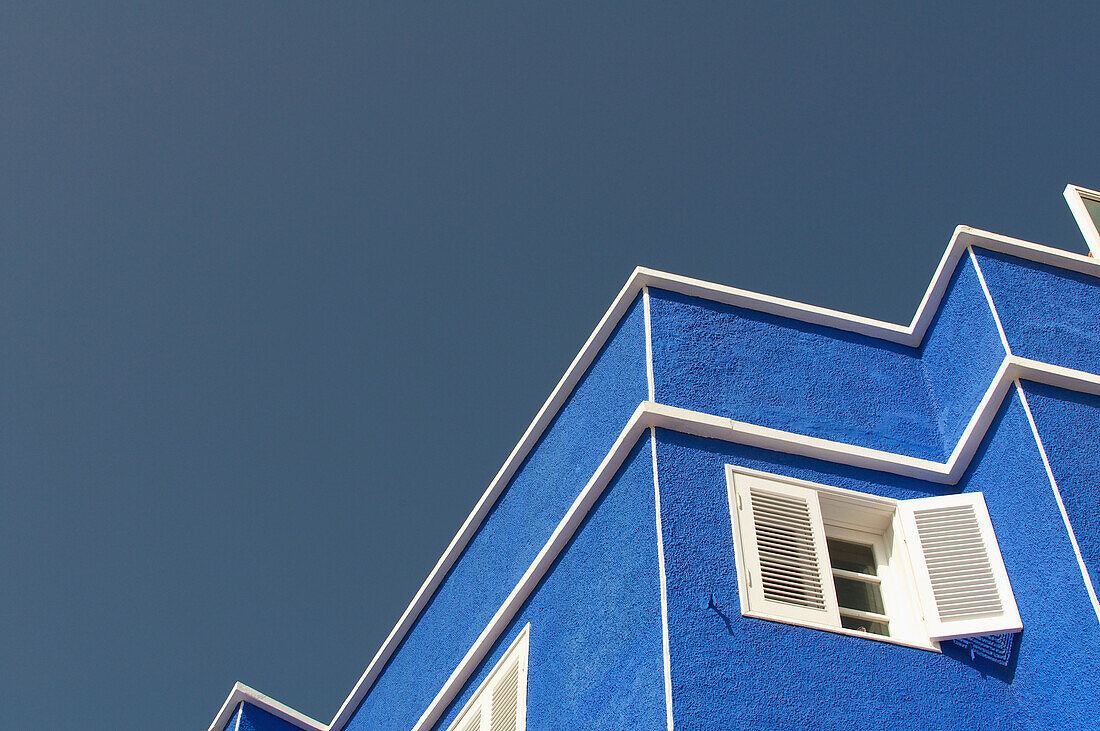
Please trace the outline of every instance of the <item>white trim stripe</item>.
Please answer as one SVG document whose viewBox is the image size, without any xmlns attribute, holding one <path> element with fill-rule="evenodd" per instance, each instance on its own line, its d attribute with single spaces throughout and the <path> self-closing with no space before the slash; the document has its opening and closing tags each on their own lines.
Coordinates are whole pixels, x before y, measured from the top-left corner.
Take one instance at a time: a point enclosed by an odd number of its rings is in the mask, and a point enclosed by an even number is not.
<svg viewBox="0 0 1100 731">
<path fill-rule="evenodd" d="M 648 392 L 648 399 L 651 401 L 656 401 L 651 326 L 650 302 L 649 287 L 643 287 L 642 291 L 644 307 L 645 346 Z"/>
<path fill-rule="evenodd" d="M 981 287 L 994 320 L 1006 355 L 1012 355 L 1012 350 L 992 296 L 985 279 L 983 273 L 972 248 L 968 249 L 970 259 L 978 278 Z"/>
<path fill-rule="evenodd" d="M 1100 622 L 1100 602 L 1083 557 L 1054 475 L 1044 446 L 1022 385 L 1017 380 L 1016 387 L 1033 434 L 1047 475 L 1085 584 L 1088 595 L 1098 619 Z"/>
<path fill-rule="evenodd" d="M 324 729 L 339 729 L 347 722 L 448 572 L 478 529 L 494 503 L 572 391 L 642 289 L 651 287 L 865 335 L 912 346 L 919 346 L 935 313 L 955 267 L 968 247 L 975 246 L 1094 276 L 1100 276 L 1100 261 L 1089 257 L 959 225 L 955 231 L 910 326 L 903 326 L 640 267 L 634 271 L 532 422 L 390 633 L 332 720 Z M 233 710 L 223 707 L 210 726 L 210 731 L 221 731 Z"/>
<path fill-rule="evenodd" d="M 1017 379 L 1031 380 L 1077 391 L 1100 394 L 1100 375 L 1045 364 L 1010 355 L 1004 361 L 947 462 L 942 463 L 760 426 L 671 406 L 646 403 L 646 410 L 651 416 L 651 425 L 707 438 L 711 438 L 878 471 L 891 473 L 942 484 L 955 484 L 962 477 L 1008 391 Z"/>
<path fill-rule="evenodd" d="M 667 602 L 667 585 L 663 537 L 663 522 L 661 516 L 661 505 L 658 472 L 657 445 L 655 427 L 650 427 L 651 454 L 655 502 L 656 537 L 660 586 L 660 600 L 662 627 L 662 649 L 667 728 L 670 731 L 674 730 L 673 713 L 671 671 L 670 642 Z"/>
</svg>

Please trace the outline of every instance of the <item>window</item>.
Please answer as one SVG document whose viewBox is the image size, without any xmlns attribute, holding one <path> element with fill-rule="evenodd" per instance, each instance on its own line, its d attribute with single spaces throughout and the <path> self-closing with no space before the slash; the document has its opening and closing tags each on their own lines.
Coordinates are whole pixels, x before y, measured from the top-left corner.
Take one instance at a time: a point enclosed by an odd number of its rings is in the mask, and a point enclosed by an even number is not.
<svg viewBox="0 0 1100 731">
<path fill-rule="evenodd" d="M 982 495 L 974 493 L 898 501 L 729 466 L 726 468 L 742 614 L 935 650 L 940 640 L 1014 632 L 1023 628 Z"/>
<path fill-rule="evenodd" d="M 885 611 L 881 585 L 880 558 L 883 554 L 881 539 L 870 534 L 845 535 L 846 541 L 830 535 L 827 528 L 827 545 L 841 626 L 847 629 L 889 636 L 889 617 Z"/>
<path fill-rule="evenodd" d="M 1064 191 L 1064 196 L 1086 241 L 1093 256 L 1100 257 L 1100 191 L 1095 191 L 1068 184 Z"/>
<path fill-rule="evenodd" d="M 526 724 L 526 691 L 530 625 L 527 625 L 470 699 L 447 731 L 524 731 Z"/>
</svg>

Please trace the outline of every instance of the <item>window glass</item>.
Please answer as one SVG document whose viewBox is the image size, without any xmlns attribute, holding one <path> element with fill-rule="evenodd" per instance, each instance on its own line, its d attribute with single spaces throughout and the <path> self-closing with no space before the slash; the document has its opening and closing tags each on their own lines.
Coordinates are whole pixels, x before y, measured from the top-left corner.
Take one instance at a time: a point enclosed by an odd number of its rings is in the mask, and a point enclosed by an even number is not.
<svg viewBox="0 0 1100 731">
<path fill-rule="evenodd" d="M 1100 231 L 1100 201 L 1095 200 L 1082 196 L 1082 200 L 1092 220 L 1098 231 Z"/>
<path fill-rule="evenodd" d="M 827 544 L 833 568 L 871 575 L 877 575 L 877 568 L 872 547 L 828 537 Z"/>
<path fill-rule="evenodd" d="M 878 585 L 838 576 L 834 576 L 834 581 L 838 605 L 842 609 L 852 609 L 880 614 L 884 614 L 885 610 Z"/>
</svg>

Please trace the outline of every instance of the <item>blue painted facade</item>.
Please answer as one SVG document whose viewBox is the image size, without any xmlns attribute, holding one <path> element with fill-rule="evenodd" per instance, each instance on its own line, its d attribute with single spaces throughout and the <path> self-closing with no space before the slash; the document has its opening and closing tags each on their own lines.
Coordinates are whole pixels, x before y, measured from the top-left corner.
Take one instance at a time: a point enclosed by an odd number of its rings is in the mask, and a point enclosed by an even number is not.
<svg viewBox="0 0 1100 731">
<path fill-rule="evenodd" d="M 1100 267 L 1075 263 L 1077 271 L 974 246 L 958 257 L 919 344 L 902 344 L 650 285 L 635 298 L 370 687 L 339 730 L 412 730 L 528 570 L 613 447 L 640 403 L 650 401 L 699 414 L 941 465 L 953 455 L 1007 357 L 1080 371 L 1073 385 L 1024 380 L 1012 383 L 975 436 L 976 449 L 958 480 L 921 479 L 721 438 L 705 438 L 659 426 L 634 432 L 623 459 L 543 576 L 527 588 L 467 677 L 440 706 L 432 728 L 446 731 L 524 627 L 530 625 L 526 728 L 665 729 L 747 728 L 1091 728 L 1100 726 L 1100 621 L 1090 585 L 1100 585 L 1100 470 L 1093 446 L 1100 428 L 1100 377 L 1100 322 Z M 725 472 L 727 464 L 895 499 L 977 492 L 983 493 L 1025 629 L 1012 637 L 1007 664 L 996 663 L 950 641 L 931 651 L 742 616 Z M 298 728 L 246 702 L 237 711 L 240 729 Z"/>
<path fill-rule="evenodd" d="M 1024 623 L 1012 663 L 1005 668 L 945 644 L 942 654 L 740 616 L 723 467 L 732 464 L 899 499 L 947 493 L 943 486 L 664 432 L 659 433 L 658 449 L 668 596 L 674 710 L 677 729 L 750 728 L 850 728 L 852 719 L 860 719 L 860 727 L 888 729 L 1033 728 L 1095 728 L 1100 697 L 1095 681 L 1100 678 L 1100 625 L 1083 588 L 1081 575 L 1018 395 L 1006 400 L 972 465 L 954 491 L 981 491 L 986 499 Z"/>
</svg>

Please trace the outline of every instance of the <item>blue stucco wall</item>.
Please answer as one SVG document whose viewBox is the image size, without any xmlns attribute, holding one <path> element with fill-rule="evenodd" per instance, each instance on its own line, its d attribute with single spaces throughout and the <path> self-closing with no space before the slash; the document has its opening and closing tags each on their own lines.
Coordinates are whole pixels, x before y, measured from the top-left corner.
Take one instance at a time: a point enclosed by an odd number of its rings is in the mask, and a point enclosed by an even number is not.
<svg viewBox="0 0 1100 731">
<path fill-rule="evenodd" d="M 886 729 L 1035 728 L 1092 728 L 1100 701 L 1100 633 L 1022 406 L 1014 390 L 1002 407 L 974 461 L 955 490 L 984 492 L 1024 625 L 1012 663 L 1004 668 L 945 643 L 941 654 L 741 616 L 724 468 L 729 463 L 899 499 L 944 493 L 943 486 L 659 430 L 658 451 L 668 598 L 674 712 L 677 729 L 752 728 L 871 728 Z"/>
<path fill-rule="evenodd" d="M 1006 354 L 972 261 L 965 255 L 957 265 L 932 323 L 919 348 L 909 348 L 858 335 L 651 289 L 652 326 L 656 401 L 765 426 L 941 461 L 951 454 Z"/>
<path fill-rule="evenodd" d="M 1100 374 L 1100 279 L 1020 259 L 1006 255 L 975 248 L 975 253 L 1014 354 L 1062 366 Z"/>
<path fill-rule="evenodd" d="M 360 731 L 406 730 L 411 728 L 544 545 L 553 530 L 605 456 L 638 404 L 647 398 L 644 325 L 641 301 L 637 299 L 484 521 L 345 728 Z"/>
<path fill-rule="evenodd" d="M 1031 382 L 1024 382 L 1026 395 L 1068 516 L 1094 587 L 1100 587 L 1100 463 L 1096 455 L 1096 443 L 1100 433 L 1100 396 L 1075 392 Z"/>
<path fill-rule="evenodd" d="M 827 436 L 851 444 L 893 451 L 922 458 L 944 460 L 944 445 L 918 350 L 867 337 L 650 288 L 651 320 L 656 398 L 657 402 L 811 436 Z"/>
<path fill-rule="evenodd" d="M 527 716 L 527 729 L 665 729 L 665 701 L 655 507 L 650 443 L 648 436 L 639 443 L 565 549 L 476 674 L 436 727 L 445 730 L 526 624 L 531 623 Z"/>
<path fill-rule="evenodd" d="M 939 308 L 922 342 L 920 356 L 932 402 L 937 426 L 947 454 L 955 447 L 1007 354 L 971 258 L 964 255 L 952 276 Z"/>
<path fill-rule="evenodd" d="M 300 727 L 283 720 L 249 703 L 246 702 L 242 704 L 240 724 L 236 731 L 301 731 Z"/>
</svg>

